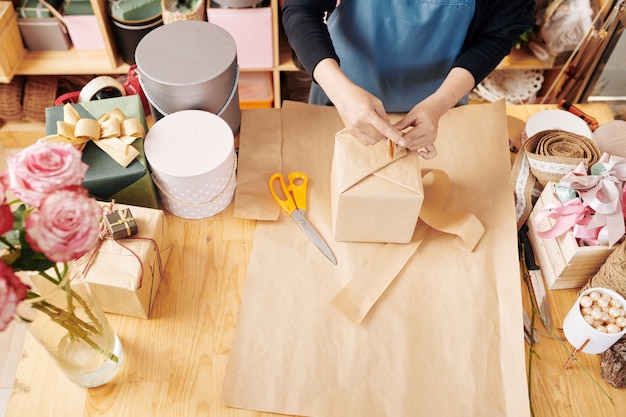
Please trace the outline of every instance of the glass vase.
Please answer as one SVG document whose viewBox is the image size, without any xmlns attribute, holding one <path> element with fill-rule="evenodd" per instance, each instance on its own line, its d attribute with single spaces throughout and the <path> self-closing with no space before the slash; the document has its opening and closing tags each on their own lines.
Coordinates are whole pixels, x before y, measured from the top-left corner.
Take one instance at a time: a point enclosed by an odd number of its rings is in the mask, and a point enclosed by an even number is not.
<svg viewBox="0 0 626 417">
<path fill-rule="evenodd" d="M 18 304 L 17 315 L 37 341 L 48 351 L 60 369 L 69 380 L 82 387 L 93 387 L 105 384 L 117 373 L 123 363 L 123 349 L 119 339 L 111 327 L 103 311 L 78 268 L 72 264 L 62 264 L 51 270 L 42 273 L 32 272 L 27 275 L 31 287 L 27 299 Z"/>
</svg>

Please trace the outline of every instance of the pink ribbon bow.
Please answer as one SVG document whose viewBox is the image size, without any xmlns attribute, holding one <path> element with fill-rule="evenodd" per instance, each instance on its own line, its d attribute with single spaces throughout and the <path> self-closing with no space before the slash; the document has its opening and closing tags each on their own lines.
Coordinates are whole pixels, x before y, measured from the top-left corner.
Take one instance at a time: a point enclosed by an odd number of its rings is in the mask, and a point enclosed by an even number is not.
<svg viewBox="0 0 626 417">
<path fill-rule="evenodd" d="M 574 230 L 575 226 L 583 226 L 584 230 L 591 220 L 592 210 L 579 199 L 575 198 L 565 202 L 560 206 L 553 204 L 546 204 L 543 209 L 534 218 L 534 220 L 538 236 L 544 239 L 558 237 L 570 230 Z M 555 220 L 554 226 L 544 231 L 539 231 L 539 223 L 545 218 L 550 218 Z M 581 230 L 581 227 L 576 228 Z"/>
<path fill-rule="evenodd" d="M 626 159 L 604 153 L 598 162 L 591 167 L 592 175 L 586 175 L 585 165 L 579 164 L 576 169 L 564 176 L 558 185 L 569 187 L 580 192 L 583 202 L 595 212 L 587 227 L 591 229 L 605 227 L 608 234 L 608 244 L 610 248 L 623 237 L 626 230 L 622 205 L 624 182 L 626 178 Z"/>
</svg>

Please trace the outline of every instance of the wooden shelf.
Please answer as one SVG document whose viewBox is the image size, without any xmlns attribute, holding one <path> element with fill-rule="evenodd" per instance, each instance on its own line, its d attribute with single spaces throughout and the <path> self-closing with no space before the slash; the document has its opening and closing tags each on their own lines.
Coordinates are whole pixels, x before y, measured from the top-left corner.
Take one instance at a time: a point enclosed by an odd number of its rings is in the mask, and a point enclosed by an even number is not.
<svg viewBox="0 0 626 417">
<path fill-rule="evenodd" d="M 543 62 L 534 56 L 531 52 L 524 49 L 513 49 L 509 55 L 503 59 L 496 69 L 496 70 L 515 69 L 553 69 L 555 66 Z"/>
<path fill-rule="evenodd" d="M 113 37 L 112 29 L 107 10 L 109 0 L 90 0 L 105 40 L 105 50 L 77 50 L 73 48 L 67 51 L 27 51 L 26 55 L 16 71 L 16 75 L 72 75 L 87 74 L 91 75 L 110 74 L 124 74 L 128 72 L 129 65 L 123 62 L 119 57 Z M 272 10 L 272 29 L 274 41 L 274 56 L 273 67 L 269 68 L 241 69 L 246 72 L 269 72 L 273 73 L 274 93 L 274 107 L 280 107 L 282 102 L 281 96 L 281 73 L 300 70 L 294 62 L 291 49 L 288 43 L 280 21 L 280 9 L 279 0 L 270 0 L 270 6 Z M 550 65 L 538 60 L 529 50 L 515 49 L 500 64 L 495 70 L 514 69 L 552 69 Z M 11 80 L 0 80 L 7 83 Z"/>
<path fill-rule="evenodd" d="M 16 74 L 21 75 L 65 75 L 88 74 L 124 74 L 128 72 L 129 65 L 124 63 L 116 66 L 111 66 L 106 50 L 77 50 L 73 48 L 67 51 L 28 51 L 22 62 L 17 70 Z"/>
</svg>

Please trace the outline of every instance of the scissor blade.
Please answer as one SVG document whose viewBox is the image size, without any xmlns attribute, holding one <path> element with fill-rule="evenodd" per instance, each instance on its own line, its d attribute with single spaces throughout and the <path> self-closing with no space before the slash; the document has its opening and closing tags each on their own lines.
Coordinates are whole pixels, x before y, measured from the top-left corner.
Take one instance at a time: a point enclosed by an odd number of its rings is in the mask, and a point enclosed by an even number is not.
<svg viewBox="0 0 626 417">
<path fill-rule="evenodd" d="M 309 238 L 321 251 L 335 266 L 337 261 L 331 250 L 317 231 L 308 221 L 305 216 L 304 212 L 302 210 L 296 209 L 291 214 L 292 217 L 300 227 L 302 230 Z"/>
<path fill-rule="evenodd" d="M 540 269 L 536 270 L 530 270 L 529 275 L 532 289 L 537 306 L 541 317 L 547 330 L 551 330 L 550 316 L 550 312 L 548 306 L 548 302 L 545 288 L 541 271 Z"/>
</svg>

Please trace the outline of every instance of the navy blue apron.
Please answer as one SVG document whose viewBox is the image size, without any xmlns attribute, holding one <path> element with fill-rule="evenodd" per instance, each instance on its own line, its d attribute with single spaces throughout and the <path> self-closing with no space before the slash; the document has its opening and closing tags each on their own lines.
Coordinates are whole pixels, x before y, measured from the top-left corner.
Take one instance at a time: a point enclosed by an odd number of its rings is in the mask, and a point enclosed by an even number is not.
<svg viewBox="0 0 626 417">
<path fill-rule="evenodd" d="M 327 23 L 335 49 L 340 59 L 342 70 L 352 81 L 382 100 L 387 112 L 407 112 L 419 102 L 437 90 L 448 73 L 460 51 L 474 13 L 475 0 L 341 0 L 340 4 L 329 17 Z M 319 86 L 313 82 L 309 102 L 329 106 L 330 102 Z"/>
</svg>

